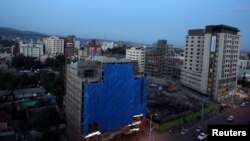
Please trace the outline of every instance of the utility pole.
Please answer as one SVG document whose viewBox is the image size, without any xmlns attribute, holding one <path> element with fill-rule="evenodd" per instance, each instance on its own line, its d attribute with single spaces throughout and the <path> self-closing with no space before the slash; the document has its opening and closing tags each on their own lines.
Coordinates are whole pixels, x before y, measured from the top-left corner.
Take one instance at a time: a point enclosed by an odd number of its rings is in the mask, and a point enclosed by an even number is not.
<svg viewBox="0 0 250 141">
<path fill-rule="evenodd" d="M 152 123 L 152 119 L 154 115 L 155 116 L 158 114 L 152 114 L 150 117 L 150 121 L 149 134 L 149 141 L 151 140 L 151 132 L 152 128 L 151 130 Z"/>
<path fill-rule="evenodd" d="M 232 93 L 232 100 L 231 98 L 232 102 L 232 106 L 234 109 L 234 96 L 236 92 L 236 91 L 235 87 Z"/>
<path fill-rule="evenodd" d="M 201 122 L 203 122 L 203 112 L 204 102 L 202 103 L 202 107 L 201 118 Z"/>
</svg>

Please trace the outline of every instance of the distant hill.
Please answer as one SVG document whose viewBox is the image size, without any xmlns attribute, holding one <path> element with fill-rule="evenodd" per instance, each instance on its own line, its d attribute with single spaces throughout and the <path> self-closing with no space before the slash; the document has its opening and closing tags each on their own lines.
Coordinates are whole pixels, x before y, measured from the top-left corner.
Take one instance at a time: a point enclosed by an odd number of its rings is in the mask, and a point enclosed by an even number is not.
<svg viewBox="0 0 250 141">
<path fill-rule="evenodd" d="M 11 38 L 20 37 L 23 39 L 38 38 L 43 38 L 51 35 L 47 34 L 41 33 L 30 31 L 25 31 L 19 30 L 12 28 L 4 27 L 0 27 L 0 36 L 3 36 Z M 133 46 L 140 46 L 147 45 L 151 46 L 148 44 L 141 43 L 137 43 L 126 41 L 119 41 L 121 42 L 128 47 Z M 77 37 L 77 40 L 79 40 L 83 42 L 89 42 L 93 39 L 87 38 L 83 38 Z M 105 39 L 95 39 L 98 40 L 100 43 L 105 42 L 116 42 L 115 40 Z M 66 37 L 60 36 L 58 37 L 66 39 Z"/>
<path fill-rule="evenodd" d="M 0 36 L 12 37 L 16 37 L 14 36 L 19 37 L 43 37 L 48 36 L 48 35 L 41 33 L 30 31 L 23 31 L 11 28 L 1 27 L 0 28 Z"/>
</svg>

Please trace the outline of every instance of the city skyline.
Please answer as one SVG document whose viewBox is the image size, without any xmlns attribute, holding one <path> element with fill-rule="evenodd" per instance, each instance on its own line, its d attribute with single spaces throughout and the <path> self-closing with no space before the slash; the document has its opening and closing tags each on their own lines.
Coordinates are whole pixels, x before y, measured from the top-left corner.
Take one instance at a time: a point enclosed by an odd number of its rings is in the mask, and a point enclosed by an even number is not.
<svg viewBox="0 0 250 141">
<path fill-rule="evenodd" d="M 83 38 L 92 38 L 118 40 L 122 40 L 141 43 L 152 44 L 158 39 L 167 39 L 169 43 L 180 48 L 184 48 L 184 41 L 189 29 L 203 28 L 206 25 L 214 25 L 223 24 L 233 26 L 239 28 L 242 34 L 241 41 L 241 50 L 245 51 L 249 51 L 249 43 L 247 39 L 250 37 L 250 20 L 247 19 L 250 15 L 250 2 L 246 0 L 236 1 L 238 0 L 226 0 L 218 1 L 212 0 L 204 2 L 195 0 L 189 1 L 165 1 L 161 0 L 155 1 L 142 0 L 132 1 L 133 0 L 121 1 L 108 0 L 106 1 L 90 0 L 84 1 L 75 0 L 71 1 L 59 0 L 48 1 L 50 0 L 36 1 L 28 0 L 24 1 L 2 0 L 0 7 L 0 27 L 9 27 L 21 30 L 26 30 L 39 32 L 54 35 L 60 35 L 65 36 L 69 34 L 74 34 L 78 37 Z"/>
</svg>

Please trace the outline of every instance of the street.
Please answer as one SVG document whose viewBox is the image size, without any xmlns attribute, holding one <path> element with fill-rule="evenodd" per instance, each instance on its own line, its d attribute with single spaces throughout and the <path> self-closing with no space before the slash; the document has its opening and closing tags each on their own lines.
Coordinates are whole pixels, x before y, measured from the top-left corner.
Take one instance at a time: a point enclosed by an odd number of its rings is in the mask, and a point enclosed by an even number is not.
<svg viewBox="0 0 250 141">
<path fill-rule="evenodd" d="M 204 131 L 207 133 L 207 125 L 214 124 L 223 124 L 221 125 L 228 124 L 249 124 L 250 120 L 250 105 L 243 107 L 238 106 L 238 107 L 234 109 L 230 109 L 222 113 L 219 113 L 215 116 L 205 120 L 202 121 L 204 122 L 198 121 L 194 121 L 185 125 L 184 126 L 189 129 L 189 133 L 185 135 L 181 135 L 180 133 L 180 129 L 177 129 L 172 132 L 174 133 L 169 134 L 168 132 L 160 133 L 154 130 L 152 132 L 152 136 L 150 141 L 196 141 L 199 134 L 199 133 L 195 131 L 195 127 L 196 129 L 197 125 L 201 125 Z M 139 141 L 148 141 L 148 130 L 143 131 L 145 132 L 139 133 L 138 137 Z M 235 116 L 235 120 L 231 122 L 228 122 L 226 118 L 231 114 Z"/>
</svg>

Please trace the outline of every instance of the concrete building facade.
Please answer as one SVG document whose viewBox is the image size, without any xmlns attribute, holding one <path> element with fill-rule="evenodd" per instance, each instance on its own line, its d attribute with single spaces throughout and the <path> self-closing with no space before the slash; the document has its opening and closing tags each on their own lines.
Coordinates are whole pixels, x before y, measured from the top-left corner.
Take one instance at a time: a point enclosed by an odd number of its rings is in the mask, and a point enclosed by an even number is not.
<svg viewBox="0 0 250 141">
<path fill-rule="evenodd" d="M 114 46 L 114 42 L 103 42 L 101 47 L 103 51 L 106 51 L 108 49 L 112 49 Z"/>
<path fill-rule="evenodd" d="M 145 71 L 146 75 L 153 77 L 163 78 L 165 79 L 171 76 L 171 74 L 172 68 L 168 65 L 172 64 L 169 61 L 171 60 L 168 48 L 167 40 L 158 40 L 157 45 L 153 47 L 147 47 L 146 50 L 146 58 Z"/>
<path fill-rule="evenodd" d="M 52 37 L 46 38 L 44 39 L 45 51 L 45 53 L 51 56 L 62 55 L 64 54 L 64 40 L 59 38 L 60 37 L 54 36 L 50 36 Z"/>
<path fill-rule="evenodd" d="M 244 69 L 249 69 L 250 67 L 250 60 L 241 60 L 241 58 L 238 62 L 238 64 L 239 68 Z"/>
<path fill-rule="evenodd" d="M 35 44 L 21 44 L 20 47 L 20 54 L 24 54 L 22 55 L 26 56 L 40 58 L 40 55 L 41 57 L 44 53 L 43 52 L 43 45 Z"/>
<path fill-rule="evenodd" d="M 132 123 L 133 116 L 141 114 L 145 117 L 146 111 L 146 79 L 137 73 L 138 69 L 135 62 L 128 60 L 119 60 L 112 58 L 99 57 L 98 59 L 85 61 L 80 61 L 67 65 L 66 78 L 66 89 L 65 104 L 66 122 L 67 124 L 66 131 L 69 141 L 79 141 L 85 139 L 83 138 L 94 132 L 99 131 L 103 134 L 110 131 L 112 132 L 124 126 L 127 126 Z"/>
<path fill-rule="evenodd" d="M 145 71 L 146 52 L 146 48 L 138 47 L 133 47 L 129 49 L 126 49 L 126 59 L 132 60 L 136 60 L 138 61 L 138 65 L 140 73 L 144 73 Z"/>
<path fill-rule="evenodd" d="M 197 29 L 189 30 L 186 38 L 186 42 L 184 58 L 185 58 L 183 67 L 181 73 L 181 82 L 182 84 L 206 95 L 212 97 L 216 100 L 220 101 L 230 96 L 233 92 L 237 82 L 236 78 L 237 72 L 237 64 L 239 56 L 240 40 L 240 33 L 239 29 L 232 27 L 224 25 L 210 25 L 203 29 Z"/>
</svg>

